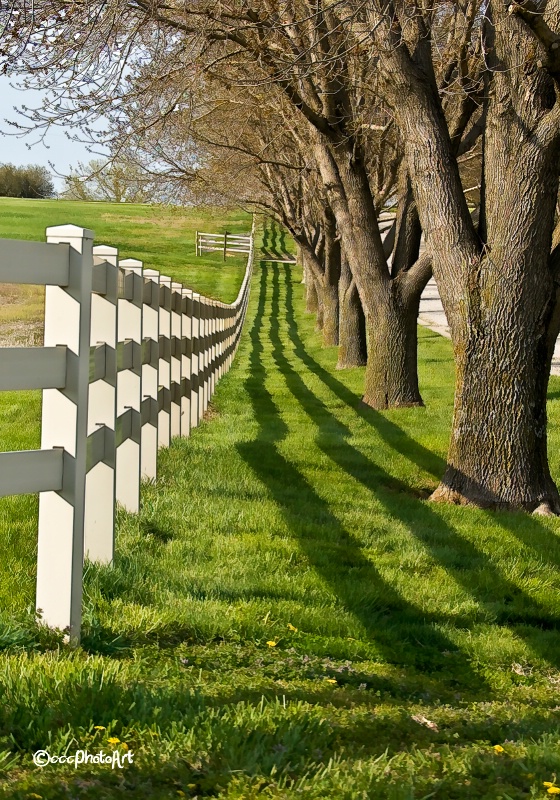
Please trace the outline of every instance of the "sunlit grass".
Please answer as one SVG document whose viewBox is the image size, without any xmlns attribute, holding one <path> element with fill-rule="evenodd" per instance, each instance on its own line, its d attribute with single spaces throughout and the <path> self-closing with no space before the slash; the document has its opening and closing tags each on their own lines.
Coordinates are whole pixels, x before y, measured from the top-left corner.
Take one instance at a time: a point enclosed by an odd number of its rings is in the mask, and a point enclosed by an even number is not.
<svg viewBox="0 0 560 800">
<path fill-rule="evenodd" d="M 442 473 L 451 417 L 453 367 L 450 343 L 429 331 L 420 330 L 420 380 L 426 408 L 377 413 L 360 405 L 364 370 L 335 371 L 336 350 L 323 348 L 312 317 L 305 313 L 300 273 L 291 266 L 268 264 L 256 267 L 245 333 L 233 369 L 218 387 L 211 419 L 162 454 L 158 484 L 144 487 L 141 515 L 120 514 L 116 558 L 112 567 L 87 566 L 83 647 L 73 654 L 36 629 L 24 610 L 33 604 L 33 583 L 22 581 L 5 617 L 4 654 L 0 662 L 0 751 L 5 750 L 5 778 L 0 797 L 175 797 L 356 799 L 489 798 L 546 797 L 544 783 L 560 773 L 558 690 L 560 683 L 559 521 L 430 504 L 426 499 Z M 54 752 L 106 748 L 114 736 L 135 752 L 135 764 L 120 773 L 100 768 L 32 768 L 29 755 L 41 746 Z M 559 479 L 560 379 L 551 380 L 551 458 L 554 475 Z M 28 530 L 8 569 L 34 573 L 33 532 Z"/>
</svg>

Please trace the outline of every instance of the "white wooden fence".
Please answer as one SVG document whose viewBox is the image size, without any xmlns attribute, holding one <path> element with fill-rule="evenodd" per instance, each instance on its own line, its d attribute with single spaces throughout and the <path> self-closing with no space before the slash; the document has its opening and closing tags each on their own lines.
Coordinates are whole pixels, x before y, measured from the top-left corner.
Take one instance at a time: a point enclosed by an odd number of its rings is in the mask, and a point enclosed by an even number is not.
<svg viewBox="0 0 560 800">
<path fill-rule="evenodd" d="M 205 233 L 196 231 L 196 255 L 199 256 L 204 252 L 221 252 L 225 261 L 228 255 L 241 255 L 248 254 L 252 248 L 252 234 L 232 234 L 227 232 L 220 234 Z"/>
<path fill-rule="evenodd" d="M 250 240 L 246 272 L 237 298 L 231 306 L 202 296 L 132 259 L 119 261 L 117 248 L 93 245 L 94 232 L 71 225 L 47 228 L 47 243 L 0 240 L 0 282 L 46 285 L 44 348 L 0 348 L 0 390 L 43 389 L 41 450 L 0 453 L 0 496 L 40 492 L 36 605 L 46 625 L 67 630 L 69 641 L 80 640 L 83 558 L 107 564 L 113 559 L 116 502 L 131 512 L 139 511 L 141 478 L 157 478 L 157 452 L 175 436 L 186 436 L 201 420 L 219 378 L 228 370 L 236 351 L 247 307 L 253 260 L 253 236 Z"/>
</svg>

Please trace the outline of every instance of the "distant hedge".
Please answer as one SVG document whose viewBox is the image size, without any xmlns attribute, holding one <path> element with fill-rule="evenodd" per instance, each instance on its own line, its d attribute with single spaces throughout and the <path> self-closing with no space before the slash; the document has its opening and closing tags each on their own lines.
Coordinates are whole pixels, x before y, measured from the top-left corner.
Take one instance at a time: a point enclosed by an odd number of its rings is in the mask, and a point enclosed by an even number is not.
<svg viewBox="0 0 560 800">
<path fill-rule="evenodd" d="M 38 165 L 16 166 L 9 164 L 1 164 L 0 169 L 0 196 L 9 197 L 34 198 L 45 198 L 52 197 L 54 193 L 54 187 L 50 173 L 46 168 Z"/>
</svg>

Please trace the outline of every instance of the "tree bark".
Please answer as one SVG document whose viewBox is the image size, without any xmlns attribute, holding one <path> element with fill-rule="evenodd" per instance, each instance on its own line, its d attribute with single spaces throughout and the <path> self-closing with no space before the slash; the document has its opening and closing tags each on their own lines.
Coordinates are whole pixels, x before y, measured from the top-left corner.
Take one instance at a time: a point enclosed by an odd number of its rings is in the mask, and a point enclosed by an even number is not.
<svg viewBox="0 0 560 800">
<path fill-rule="evenodd" d="M 323 252 L 323 248 L 320 248 L 319 255 L 315 252 L 309 243 L 300 240 L 301 253 L 306 275 L 306 311 L 316 314 L 316 326 L 318 330 L 322 330 L 324 321 L 324 306 L 325 302 L 324 291 L 324 280 L 322 272 L 322 265 L 320 261 L 320 256 Z"/>
<path fill-rule="evenodd" d="M 417 405 L 423 405 L 418 386 L 417 368 L 416 315 L 411 325 L 414 303 L 408 296 L 405 304 L 402 290 L 407 279 L 404 270 L 400 286 L 393 285 L 385 257 L 374 203 L 363 158 L 356 144 L 345 142 L 337 146 L 330 145 L 316 136 L 316 156 L 353 278 L 357 287 L 365 316 L 368 335 L 368 357 L 366 371 L 366 383 L 363 401 L 377 409 Z M 414 287 L 417 292 L 416 310 L 422 288 Z M 404 314 L 405 319 L 399 320 L 399 314 Z"/>
<path fill-rule="evenodd" d="M 367 362 L 366 329 L 364 313 L 356 286 L 351 274 L 347 259 L 342 251 L 341 268 L 341 275 L 339 283 L 339 345 L 337 369 L 341 369 L 364 366 Z"/>
<path fill-rule="evenodd" d="M 422 406 L 423 402 L 419 391 L 417 365 L 417 323 L 419 296 L 416 292 L 408 294 L 400 291 L 400 284 L 393 280 L 389 286 L 389 296 L 384 298 L 383 313 L 372 315 L 367 321 L 368 347 L 368 357 L 365 376 L 365 390 L 362 401 L 376 409 L 398 407 Z"/>
<path fill-rule="evenodd" d="M 432 499 L 500 508 L 516 508 L 545 513 L 560 513 L 560 498 L 548 467 L 546 395 L 554 342 L 558 329 L 554 276 L 549 268 L 551 243 L 557 187 L 557 146 L 543 147 L 536 136 L 523 137 L 497 114 L 494 105 L 496 101 L 494 92 L 490 98 L 491 123 L 485 137 L 485 176 L 487 252 L 463 280 L 464 306 L 452 313 L 457 372 L 455 407 L 447 470 Z M 506 143 L 516 140 L 516 148 Z"/>
<path fill-rule="evenodd" d="M 297 263 L 301 265 L 302 269 L 302 278 L 301 282 L 304 286 L 307 282 L 307 269 L 302 253 L 300 245 L 296 243 L 296 259 Z"/>
<path fill-rule="evenodd" d="M 322 291 L 322 287 L 317 286 L 317 282 L 316 280 L 318 302 L 316 316 L 316 330 L 322 331 L 324 326 L 324 296 Z"/>
<path fill-rule="evenodd" d="M 328 346 L 337 346 L 339 342 L 339 283 L 341 271 L 341 253 L 340 242 L 336 234 L 336 222 L 331 210 L 327 207 L 325 211 L 324 227 L 325 235 L 324 258 L 323 289 L 323 345 Z"/>
<path fill-rule="evenodd" d="M 317 313 L 318 307 L 318 298 L 315 279 L 313 277 L 306 268 L 307 279 L 306 282 L 306 311 L 309 313 Z"/>
<path fill-rule="evenodd" d="M 560 499 L 548 468 L 546 397 L 551 354 L 547 341 L 547 329 L 550 321 L 542 318 L 551 315 L 552 302 L 527 303 L 523 313 L 519 313 L 519 287 L 514 284 L 508 290 L 505 286 L 484 288 L 497 293 L 491 303 L 472 298 L 481 316 L 466 337 L 463 347 L 456 347 L 457 371 L 453 420 L 447 467 L 440 485 L 432 496 L 433 500 L 495 508 L 519 508 L 531 511 L 538 509 L 559 513 Z M 505 270 L 504 283 L 511 281 L 512 275 Z"/>
</svg>

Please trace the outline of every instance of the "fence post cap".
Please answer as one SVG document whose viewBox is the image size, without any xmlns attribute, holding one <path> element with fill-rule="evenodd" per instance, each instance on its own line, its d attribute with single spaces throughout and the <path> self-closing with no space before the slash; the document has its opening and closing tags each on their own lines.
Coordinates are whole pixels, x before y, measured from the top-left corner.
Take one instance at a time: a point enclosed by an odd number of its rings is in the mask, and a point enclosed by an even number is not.
<svg viewBox="0 0 560 800">
<path fill-rule="evenodd" d="M 93 247 L 93 251 L 94 255 L 118 255 L 118 248 L 107 245 L 101 244 Z"/>
<path fill-rule="evenodd" d="M 126 268 L 129 267 L 134 267 L 138 268 L 143 266 L 143 261 L 133 258 L 129 258 L 127 259 L 123 259 L 119 260 L 119 265 Z"/>
<path fill-rule="evenodd" d="M 67 225 L 54 226 L 46 228 L 46 237 L 52 237 L 54 236 L 59 237 L 94 239 L 94 233 L 92 230 L 84 228 L 71 224 L 65 224 Z"/>
</svg>

